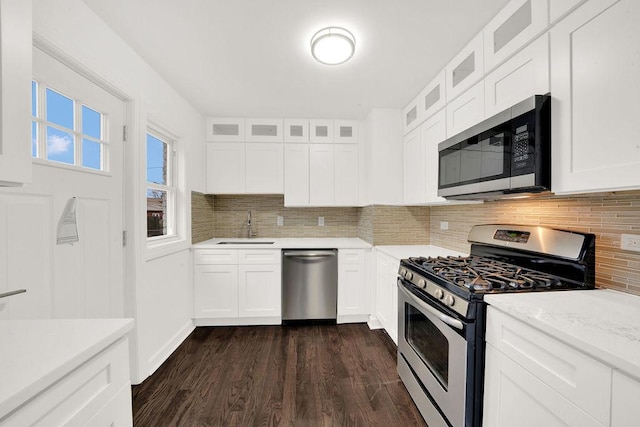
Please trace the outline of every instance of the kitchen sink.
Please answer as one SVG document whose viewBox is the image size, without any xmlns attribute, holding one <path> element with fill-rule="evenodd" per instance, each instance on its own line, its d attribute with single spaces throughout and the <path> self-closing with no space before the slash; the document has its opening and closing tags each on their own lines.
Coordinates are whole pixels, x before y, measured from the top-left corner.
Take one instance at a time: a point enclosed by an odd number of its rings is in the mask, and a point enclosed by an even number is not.
<svg viewBox="0 0 640 427">
<path fill-rule="evenodd" d="M 274 244 L 274 242 L 270 241 L 257 241 L 253 242 L 247 241 L 222 241 L 224 242 L 219 242 L 216 244 L 221 245 L 227 244 L 250 245 L 265 245 Z"/>
</svg>

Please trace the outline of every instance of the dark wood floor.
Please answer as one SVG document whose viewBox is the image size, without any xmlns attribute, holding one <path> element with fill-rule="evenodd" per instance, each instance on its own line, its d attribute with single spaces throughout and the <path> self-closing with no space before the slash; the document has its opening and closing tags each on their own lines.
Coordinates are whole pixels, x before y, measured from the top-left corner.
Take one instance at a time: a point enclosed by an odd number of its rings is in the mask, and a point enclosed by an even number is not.
<svg viewBox="0 0 640 427">
<path fill-rule="evenodd" d="M 396 372 L 396 346 L 382 330 L 371 331 L 363 324 L 325 325 L 197 328 L 166 362 L 149 378 L 140 385 L 133 387 L 134 426 L 426 426 Z"/>
</svg>

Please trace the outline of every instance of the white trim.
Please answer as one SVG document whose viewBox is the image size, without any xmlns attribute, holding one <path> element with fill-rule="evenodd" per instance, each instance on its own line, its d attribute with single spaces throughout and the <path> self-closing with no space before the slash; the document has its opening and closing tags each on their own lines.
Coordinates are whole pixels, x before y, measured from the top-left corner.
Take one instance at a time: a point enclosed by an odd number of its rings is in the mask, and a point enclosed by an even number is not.
<svg viewBox="0 0 640 427">
<path fill-rule="evenodd" d="M 196 327 L 205 326 L 244 326 L 267 325 L 280 325 L 282 322 L 281 316 L 275 317 L 246 317 L 224 318 L 198 318 L 193 320 Z"/>
<path fill-rule="evenodd" d="M 177 332 L 154 354 L 147 360 L 148 370 L 147 377 L 153 374 L 169 357 L 187 338 L 192 333 L 195 328 L 193 322 L 189 319 Z"/>
</svg>

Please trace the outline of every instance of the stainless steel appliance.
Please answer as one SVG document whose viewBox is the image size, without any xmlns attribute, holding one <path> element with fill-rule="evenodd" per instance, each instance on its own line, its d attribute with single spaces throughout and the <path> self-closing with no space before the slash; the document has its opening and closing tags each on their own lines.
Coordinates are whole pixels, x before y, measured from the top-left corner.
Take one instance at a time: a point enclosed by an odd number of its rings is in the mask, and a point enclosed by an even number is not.
<svg viewBox="0 0 640 427">
<path fill-rule="evenodd" d="M 550 191 L 551 170 L 550 155 L 551 124 L 550 107 L 550 94 L 533 96 L 465 131 L 446 140 L 439 144 L 439 174 L 438 195 L 452 199 L 494 199 L 522 193 L 538 193 Z"/>
<path fill-rule="evenodd" d="M 284 249 L 282 253 L 282 321 L 307 320 L 335 320 L 337 316 L 337 249 L 306 250 L 290 249 Z"/>
<path fill-rule="evenodd" d="M 398 285 L 399 330 L 398 335 L 398 371 L 400 376 L 429 426 L 477 427 L 481 425 L 483 376 L 485 341 L 485 305 L 483 295 L 489 293 L 535 292 L 594 288 L 595 235 L 547 228 L 511 225 L 480 225 L 472 228 L 467 240 L 472 243 L 470 257 L 407 258 L 400 261 Z"/>
</svg>

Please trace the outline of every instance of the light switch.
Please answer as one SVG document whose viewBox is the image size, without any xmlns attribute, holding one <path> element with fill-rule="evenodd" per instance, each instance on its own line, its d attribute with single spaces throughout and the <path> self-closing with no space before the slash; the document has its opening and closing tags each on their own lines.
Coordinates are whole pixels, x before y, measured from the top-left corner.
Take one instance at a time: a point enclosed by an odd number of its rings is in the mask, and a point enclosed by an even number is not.
<svg viewBox="0 0 640 427">
<path fill-rule="evenodd" d="M 277 226 L 283 226 L 283 216 L 277 216 Z"/>
<path fill-rule="evenodd" d="M 324 217 L 320 216 L 322 217 L 318 217 L 318 226 L 324 227 L 325 225 Z"/>
</svg>

